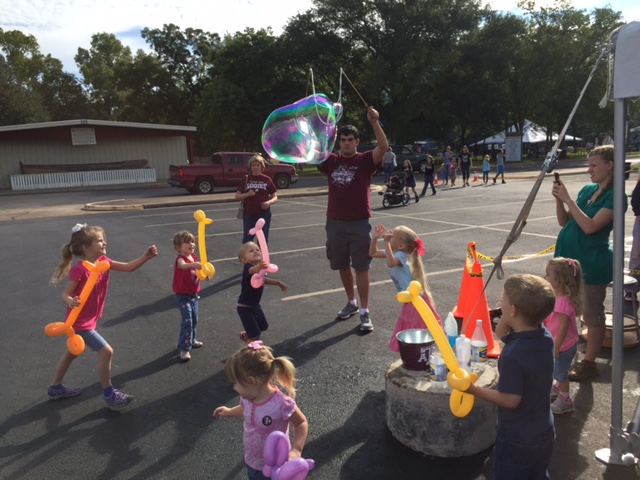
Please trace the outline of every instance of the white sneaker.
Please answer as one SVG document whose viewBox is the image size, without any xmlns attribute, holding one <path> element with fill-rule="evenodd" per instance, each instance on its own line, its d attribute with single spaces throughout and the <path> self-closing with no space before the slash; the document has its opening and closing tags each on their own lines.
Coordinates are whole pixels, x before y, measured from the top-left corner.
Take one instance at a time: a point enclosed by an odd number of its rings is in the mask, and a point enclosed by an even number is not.
<svg viewBox="0 0 640 480">
<path fill-rule="evenodd" d="M 374 328 L 370 318 L 369 312 L 360 315 L 360 330 L 363 331 L 369 332 L 373 330 Z"/>
<path fill-rule="evenodd" d="M 180 353 L 180 360 L 185 361 L 185 362 L 190 360 L 191 358 L 190 352 L 185 350 L 181 350 Z"/>
<path fill-rule="evenodd" d="M 563 398 L 562 395 L 558 395 L 551 405 L 551 411 L 555 414 L 561 414 L 570 412 L 574 411 L 574 406 L 572 401 L 570 398 L 566 399 Z"/>
</svg>

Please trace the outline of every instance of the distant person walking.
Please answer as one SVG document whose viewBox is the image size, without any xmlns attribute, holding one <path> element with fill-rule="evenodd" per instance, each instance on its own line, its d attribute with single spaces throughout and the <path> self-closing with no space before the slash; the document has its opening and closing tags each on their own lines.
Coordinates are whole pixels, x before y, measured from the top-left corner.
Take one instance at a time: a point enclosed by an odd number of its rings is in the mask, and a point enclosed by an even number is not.
<svg viewBox="0 0 640 480">
<path fill-rule="evenodd" d="M 485 154 L 483 160 L 483 182 L 486 186 L 487 182 L 488 184 L 491 166 L 490 162 L 491 158 L 490 154 Z"/>
<path fill-rule="evenodd" d="M 470 168 L 473 167 L 473 160 L 470 152 L 466 144 L 462 149 L 459 155 L 460 162 L 459 166 L 462 174 L 462 179 L 463 187 L 469 186 Z"/>
<path fill-rule="evenodd" d="M 493 183 L 495 184 L 498 177 L 501 176 L 502 180 L 502 184 L 506 183 L 504 179 L 504 162 L 503 149 L 499 149 L 497 154 L 496 155 L 497 169 L 497 173 L 493 179 Z"/>
<path fill-rule="evenodd" d="M 459 166 L 458 163 L 458 159 L 454 157 L 450 164 L 449 165 L 449 174 L 450 184 L 451 186 L 455 186 L 456 179 L 457 175 L 457 171 Z"/>
<path fill-rule="evenodd" d="M 405 160 L 403 165 L 405 178 L 405 192 L 409 194 L 409 189 L 411 189 L 414 195 L 416 204 L 419 200 L 419 197 L 415 188 L 416 186 L 416 182 L 411 161 L 407 159 Z"/>
<path fill-rule="evenodd" d="M 450 146 L 447 146 L 444 153 L 444 158 L 442 170 L 444 185 L 448 185 L 449 175 L 449 170 L 451 162 L 453 161 L 455 157 L 452 150 Z"/>
<path fill-rule="evenodd" d="M 436 191 L 434 183 L 435 167 L 432 155 L 428 155 L 428 157 L 425 165 L 424 176 L 424 186 L 421 193 L 421 196 L 424 197 L 429 186 L 431 187 L 432 191 L 432 195 L 436 195 Z"/>
<path fill-rule="evenodd" d="M 397 162 L 395 153 L 393 151 L 391 146 L 389 146 L 383 160 L 384 174 L 384 184 L 388 184 L 393 173 L 394 168 L 397 166 Z"/>
</svg>

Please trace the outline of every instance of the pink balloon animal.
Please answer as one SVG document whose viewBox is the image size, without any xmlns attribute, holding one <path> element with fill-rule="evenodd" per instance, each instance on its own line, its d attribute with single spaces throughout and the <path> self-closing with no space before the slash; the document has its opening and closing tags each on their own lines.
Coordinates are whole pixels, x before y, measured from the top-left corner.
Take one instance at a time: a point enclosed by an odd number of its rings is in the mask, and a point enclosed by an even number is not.
<svg viewBox="0 0 640 480">
<path fill-rule="evenodd" d="M 268 478 L 275 480 L 303 480 L 307 478 L 309 471 L 315 467 L 315 462 L 309 459 L 297 458 L 287 461 L 291 446 L 290 441 L 287 435 L 280 431 L 273 431 L 267 438 L 263 451 L 264 465 L 262 473 Z"/>
<path fill-rule="evenodd" d="M 251 279 L 251 284 L 253 288 L 261 288 L 264 284 L 264 278 L 267 273 L 274 273 L 278 271 L 278 266 L 274 264 L 269 264 L 269 257 L 268 246 L 264 235 L 263 228 L 266 221 L 262 218 L 257 220 L 255 227 L 249 230 L 249 235 L 257 235 L 258 242 L 262 255 L 263 262 L 267 262 L 268 267 L 253 275 Z"/>
</svg>

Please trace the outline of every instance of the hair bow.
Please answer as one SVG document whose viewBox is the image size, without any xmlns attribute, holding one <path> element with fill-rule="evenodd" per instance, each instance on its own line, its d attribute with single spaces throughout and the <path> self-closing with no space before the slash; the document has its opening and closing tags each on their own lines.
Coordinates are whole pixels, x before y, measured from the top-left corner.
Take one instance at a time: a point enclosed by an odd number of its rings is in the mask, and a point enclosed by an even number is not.
<svg viewBox="0 0 640 480">
<path fill-rule="evenodd" d="M 419 238 L 417 238 L 415 242 L 416 244 L 416 249 L 417 253 L 421 256 L 425 254 L 425 250 L 423 241 Z"/>
<path fill-rule="evenodd" d="M 567 261 L 568 264 L 573 267 L 573 277 L 576 277 L 577 273 L 577 269 L 576 264 L 574 260 L 569 258 Z"/>
<path fill-rule="evenodd" d="M 254 350 L 259 350 L 263 348 L 263 342 L 259 340 L 251 342 L 246 346 L 253 349 Z"/>
<path fill-rule="evenodd" d="M 75 233 L 81 230 L 86 227 L 87 227 L 87 225 L 86 223 L 82 224 L 78 223 L 73 227 L 72 228 L 72 233 Z"/>
</svg>

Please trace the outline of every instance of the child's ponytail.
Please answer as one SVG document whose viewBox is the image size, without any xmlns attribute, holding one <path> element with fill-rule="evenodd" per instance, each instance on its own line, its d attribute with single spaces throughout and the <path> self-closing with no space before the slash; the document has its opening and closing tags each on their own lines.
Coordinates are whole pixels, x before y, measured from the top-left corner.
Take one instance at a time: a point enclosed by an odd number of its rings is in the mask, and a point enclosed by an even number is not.
<svg viewBox="0 0 640 480">
<path fill-rule="evenodd" d="M 245 384 L 249 381 L 249 377 L 253 377 L 262 382 L 276 382 L 286 389 L 287 393 L 293 398 L 295 398 L 295 373 L 296 369 L 290 359 L 286 357 L 274 357 L 272 349 L 259 340 L 251 342 L 244 347 L 233 354 L 227 361 L 224 368 L 225 377 L 232 383 L 238 383 Z"/>
<path fill-rule="evenodd" d="M 412 279 L 420 283 L 423 291 L 431 303 L 431 304 L 435 309 L 435 304 L 433 298 L 429 289 L 424 265 L 421 258 L 425 253 L 424 245 L 422 241 L 413 230 L 405 226 L 400 226 L 393 229 L 401 234 L 403 243 L 406 245 L 406 252 L 409 258 L 409 264 L 412 275 Z"/>
<path fill-rule="evenodd" d="M 70 270 L 70 266 L 73 256 L 84 257 L 83 246 L 90 246 L 100 232 L 106 240 L 106 236 L 104 230 L 98 226 L 88 226 L 85 224 L 76 224 L 72 229 L 72 234 L 70 242 L 62 246 L 61 253 L 62 260 L 56 269 L 50 281 L 51 284 L 56 285 L 67 275 Z"/>
</svg>

